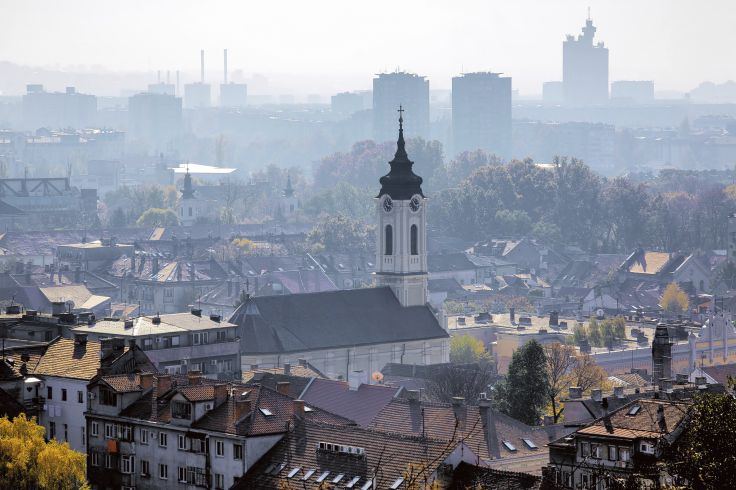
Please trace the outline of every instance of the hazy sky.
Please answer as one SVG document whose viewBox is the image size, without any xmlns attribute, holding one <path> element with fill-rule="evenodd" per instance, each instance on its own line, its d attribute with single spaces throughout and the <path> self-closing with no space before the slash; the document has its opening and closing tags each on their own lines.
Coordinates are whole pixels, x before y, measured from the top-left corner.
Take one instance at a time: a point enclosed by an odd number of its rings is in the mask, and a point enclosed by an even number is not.
<svg viewBox="0 0 736 490">
<path fill-rule="evenodd" d="M 198 77 L 200 48 L 206 49 L 208 78 L 219 83 L 222 75 L 222 49 L 228 47 L 230 70 L 242 69 L 248 77 L 253 72 L 287 81 L 292 91 L 329 93 L 337 90 L 370 88 L 373 73 L 398 67 L 430 77 L 430 88 L 449 88 L 451 77 L 462 71 L 491 70 L 512 75 L 514 87 L 524 94 L 540 93 L 542 81 L 561 79 L 562 41 L 566 33 L 579 34 L 590 5 L 598 36 L 610 49 L 610 79 L 653 79 L 658 90 L 689 90 L 704 80 L 723 81 L 736 78 L 736 63 L 733 51 L 736 41 L 736 2 L 732 0 L 510 0 L 506 1 L 336 0 L 241 1 L 139 0 L 112 1 L 0 0 L 0 59 L 33 66 L 102 66 L 110 70 L 150 71 L 179 69 Z"/>
</svg>

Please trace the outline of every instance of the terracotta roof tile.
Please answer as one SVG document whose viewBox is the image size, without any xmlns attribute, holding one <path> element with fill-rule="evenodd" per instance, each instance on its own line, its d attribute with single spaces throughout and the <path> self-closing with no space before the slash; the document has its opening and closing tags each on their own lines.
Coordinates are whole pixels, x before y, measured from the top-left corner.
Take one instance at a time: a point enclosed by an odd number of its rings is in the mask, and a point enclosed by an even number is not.
<svg viewBox="0 0 736 490">
<path fill-rule="evenodd" d="M 142 388 L 140 384 L 140 376 L 137 374 L 123 374 L 119 375 L 111 375 L 103 377 L 104 382 L 110 386 L 114 390 L 119 393 L 122 393 L 138 391 L 142 391 Z"/>
<path fill-rule="evenodd" d="M 682 401 L 641 399 L 630 402 L 612 413 L 597 420 L 576 432 L 577 434 L 602 435 L 632 439 L 643 437 L 657 437 L 671 432 L 681 424 L 691 403 Z M 658 411 L 662 406 L 664 418 L 661 422 Z M 636 406 L 641 407 L 637 410 L 631 410 Z"/>
<path fill-rule="evenodd" d="M 59 338 L 51 343 L 35 369 L 34 374 L 91 380 L 97 374 L 97 370 L 100 366 L 100 342 L 88 341 L 82 345 L 76 345 L 74 340 L 70 339 Z"/>
<path fill-rule="evenodd" d="M 350 419 L 364 426 L 369 425 L 377 414 L 388 405 L 391 400 L 398 394 L 401 388 L 378 385 L 361 384 L 357 390 L 350 390 L 348 382 L 324 379 L 315 379 L 301 396 L 305 401 L 315 406 Z"/>
</svg>

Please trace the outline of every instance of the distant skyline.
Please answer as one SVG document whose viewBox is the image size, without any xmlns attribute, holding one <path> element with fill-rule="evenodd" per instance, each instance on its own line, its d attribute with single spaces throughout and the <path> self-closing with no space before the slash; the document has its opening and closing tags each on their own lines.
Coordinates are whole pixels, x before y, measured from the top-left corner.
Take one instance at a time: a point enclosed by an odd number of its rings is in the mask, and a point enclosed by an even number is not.
<svg viewBox="0 0 736 490">
<path fill-rule="evenodd" d="M 590 8 L 597 31 L 596 38 L 610 48 L 610 80 L 655 80 L 656 91 L 689 91 L 706 79 L 719 83 L 736 77 L 736 65 L 727 62 L 731 57 L 729 47 L 736 45 L 732 0 L 712 0 L 705 3 L 692 0 L 636 0 L 580 1 L 576 0 L 456 1 L 344 1 L 335 0 L 263 2 L 209 2 L 185 0 L 67 1 L 5 2 L 0 23 L 0 59 L 27 66 L 88 71 L 97 67 L 116 72 L 147 72 L 154 83 L 157 70 L 183 71 L 182 84 L 199 78 L 199 49 L 205 49 L 208 81 L 216 85 L 222 82 L 222 49 L 228 47 L 230 71 L 242 70 L 247 78 L 255 72 L 275 81 L 275 89 L 285 92 L 327 94 L 345 90 L 369 90 L 373 74 L 398 68 L 429 77 L 431 89 L 450 89 L 452 76 L 469 71 L 497 71 L 513 77 L 513 88 L 523 95 L 540 94 L 543 81 L 562 80 L 562 42 L 566 34 L 579 34 Z"/>
</svg>

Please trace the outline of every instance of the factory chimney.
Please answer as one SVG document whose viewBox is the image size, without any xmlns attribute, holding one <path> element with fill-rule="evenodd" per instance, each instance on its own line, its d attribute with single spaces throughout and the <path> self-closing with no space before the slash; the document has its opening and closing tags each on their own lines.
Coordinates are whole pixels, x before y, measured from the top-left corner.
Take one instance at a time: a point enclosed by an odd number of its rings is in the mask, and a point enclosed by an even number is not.
<svg viewBox="0 0 736 490">
<path fill-rule="evenodd" d="M 201 66 L 201 83 L 205 83 L 205 75 L 204 56 L 204 50 L 200 50 Z"/>
<path fill-rule="evenodd" d="M 228 75 L 227 56 L 227 49 L 224 49 L 224 84 L 227 84 L 228 82 Z"/>
</svg>

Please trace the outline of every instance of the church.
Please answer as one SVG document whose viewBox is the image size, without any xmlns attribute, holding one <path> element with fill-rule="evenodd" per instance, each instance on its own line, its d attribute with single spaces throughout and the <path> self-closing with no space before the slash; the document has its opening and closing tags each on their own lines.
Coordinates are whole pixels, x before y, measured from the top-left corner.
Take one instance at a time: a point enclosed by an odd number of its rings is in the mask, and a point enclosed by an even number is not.
<svg viewBox="0 0 736 490">
<path fill-rule="evenodd" d="M 422 365 L 449 362 L 449 336 L 441 316 L 428 305 L 427 290 L 428 281 L 426 225 L 427 200 L 422 191 L 422 178 L 415 174 L 405 148 L 403 132 L 403 111 L 400 107 L 397 149 L 388 173 L 379 179 L 381 187 L 376 199 L 377 238 L 376 249 L 376 287 L 372 288 L 274 296 L 250 297 L 231 315 L 230 321 L 240 327 L 241 349 L 241 368 L 245 371 L 254 367 L 279 367 L 287 363 L 295 364 L 300 360 L 305 360 L 330 377 L 370 382 L 372 373 L 380 370 L 388 363 L 418 364 Z"/>
</svg>

